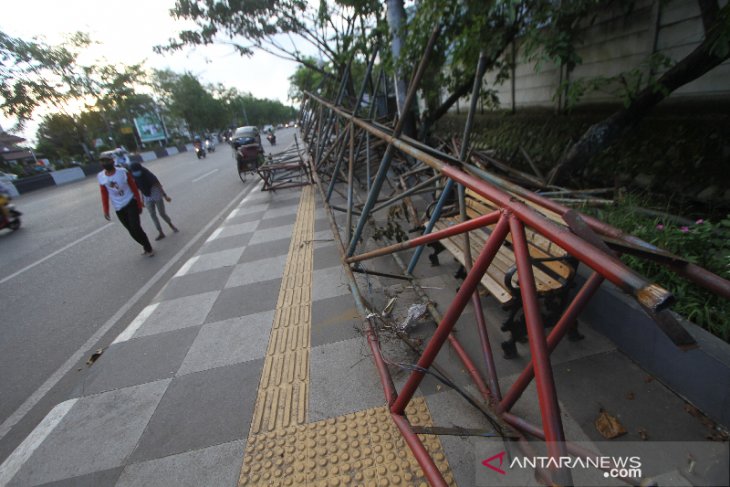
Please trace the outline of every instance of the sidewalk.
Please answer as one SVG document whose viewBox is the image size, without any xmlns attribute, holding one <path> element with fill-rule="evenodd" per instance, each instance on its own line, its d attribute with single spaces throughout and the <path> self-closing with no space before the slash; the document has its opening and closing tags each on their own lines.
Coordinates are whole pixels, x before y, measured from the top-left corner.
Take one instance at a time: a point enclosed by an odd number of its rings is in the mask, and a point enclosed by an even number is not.
<svg viewBox="0 0 730 487">
<path fill-rule="evenodd" d="M 0 486 L 79 486 L 426 485 L 424 475 L 389 417 L 379 380 L 344 276 L 323 205 L 314 187 L 263 193 L 254 188 L 198 251 L 103 353 L 70 399 L 57 405 L 16 451 L 0 467 Z M 553 358 L 567 437 L 581 441 L 601 440 L 593 425 L 599 406 L 619 416 L 632 439 L 638 439 L 641 428 L 656 440 L 704 441 L 707 427 L 684 411 L 684 402 L 633 365 L 603 337 L 584 326 L 585 341 L 560 345 Z M 424 442 L 450 485 L 496 485 L 480 462 L 504 446 L 492 438 L 423 435 Z M 489 429 L 482 416 L 452 391 L 430 379 L 425 381 L 407 413 L 413 424 Z M 373 309 L 383 309 L 390 296 L 398 295 L 397 317 L 416 298 L 406 285 L 371 278 L 362 280 Z M 433 269 L 422 263 L 417 273 L 427 276 L 421 283 L 435 290 L 434 298 L 444 310 L 458 284 L 451 277 L 453 264 Z M 517 360 L 497 360 L 503 387 L 511 383 L 526 361 L 524 352 Z M 437 361 L 469 392 L 468 377 L 444 348 Z M 417 360 L 399 341 L 383 339 L 384 353 L 398 363 Z M 468 312 L 457 324 L 459 338 L 473 356 L 478 356 Z M 519 413 L 539 424 L 536 399 L 519 402 Z M 412 334 L 427 339 L 434 326 L 421 322 Z M 394 272 L 391 262 L 381 258 L 371 265 Z M 490 315 L 500 316 L 501 310 L 485 299 Z M 399 388 L 407 376 L 405 372 L 393 375 Z M 489 322 L 498 334 L 498 318 Z"/>
</svg>

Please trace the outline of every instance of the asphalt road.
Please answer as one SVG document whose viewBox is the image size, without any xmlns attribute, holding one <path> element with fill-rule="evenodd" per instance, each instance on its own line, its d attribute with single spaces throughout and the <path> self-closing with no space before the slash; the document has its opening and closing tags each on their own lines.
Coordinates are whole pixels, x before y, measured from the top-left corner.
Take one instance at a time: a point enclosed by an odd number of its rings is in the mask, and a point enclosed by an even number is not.
<svg viewBox="0 0 730 487">
<path fill-rule="evenodd" d="M 173 202 L 167 204 L 167 212 L 181 233 L 166 232 L 168 237 L 156 243 L 153 238 L 158 234 L 145 211 L 142 216 L 142 224 L 156 251 L 156 257 L 141 257 L 141 246 L 132 240 L 113 213 L 111 224 L 103 218 L 98 186 L 94 177 L 59 187 L 52 187 L 19 196 L 14 202 L 23 215 L 23 227 L 16 233 L 0 230 L 0 462 L 5 459 L 56 404 L 66 399 L 85 371 L 85 361 L 94 350 L 107 346 L 154 297 L 161 288 L 202 244 L 237 202 L 259 181 L 251 176 L 244 185 L 238 178 L 230 146 L 219 144 L 215 152 L 200 160 L 189 152 L 144 163 L 159 178 Z M 277 145 L 272 148 L 264 138 L 263 144 L 267 153 L 282 151 L 293 143 L 294 128 L 277 131 Z"/>
</svg>

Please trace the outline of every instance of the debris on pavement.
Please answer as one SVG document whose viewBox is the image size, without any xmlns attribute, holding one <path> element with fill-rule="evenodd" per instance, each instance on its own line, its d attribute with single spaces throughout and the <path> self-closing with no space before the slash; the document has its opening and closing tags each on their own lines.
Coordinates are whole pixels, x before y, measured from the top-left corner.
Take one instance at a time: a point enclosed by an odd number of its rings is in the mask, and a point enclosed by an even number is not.
<svg viewBox="0 0 730 487">
<path fill-rule="evenodd" d="M 102 349 L 97 349 L 89 358 L 85 363 L 89 366 L 95 363 L 98 359 L 103 353 L 105 349 L 101 348 Z"/>
<path fill-rule="evenodd" d="M 626 434 L 627 432 L 617 418 L 611 415 L 604 410 L 601 410 L 599 416 L 595 422 L 595 427 L 602 436 L 607 439 L 612 439 Z"/>
<path fill-rule="evenodd" d="M 409 328 L 417 321 L 426 314 L 427 310 L 427 304 L 418 303 L 410 306 L 406 317 L 403 322 L 398 325 L 398 331 L 404 332 Z"/>
</svg>

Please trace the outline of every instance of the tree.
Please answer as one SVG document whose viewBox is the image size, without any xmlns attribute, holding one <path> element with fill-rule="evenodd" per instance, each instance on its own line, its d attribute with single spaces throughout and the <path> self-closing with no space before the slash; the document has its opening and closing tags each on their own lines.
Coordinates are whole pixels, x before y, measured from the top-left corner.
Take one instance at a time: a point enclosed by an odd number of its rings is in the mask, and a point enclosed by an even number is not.
<svg viewBox="0 0 730 487">
<path fill-rule="evenodd" d="M 420 138 L 425 138 L 429 129 L 454 106 L 458 100 L 469 94 L 473 85 L 480 53 L 484 52 L 486 61 L 483 72 L 479 74 L 480 80 L 487 70 L 498 70 L 497 83 L 507 78 L 509 65 L 503 54 L 526 23 L 528 3 L 524 2 L 486 2 L 482 0 L 423 0 L 411 16 L 403 55 L 404 70 L 412 70 L 421 56 L 429 34 L 434 25 L 441 25 L 441 33 L 428 65 L 428 72 L 421 84 L 421 88 L 426 110 L 421 116 Z M 488 99 L 491 95 L 490 90 L 482 90 L 482 96 Z"/>
<path fill-rule="evenodd" d="M 19 129 L 30 119 L 37 108 L 44 105 L 48 106 L 63 107 L 70 100 L 84 95 L 87 87 L 86 72 L 78 66 L 77 59 L 81 50 L 90 44 L 90 38 L 85 34 L 78 32 L 68 37 L 63 46 L 52 46 L 37 40 L 28 41 L 10 36 L 0 31 L 0 97 L 2 101 L 0 108 L 8 116 L 17 117 Z"/>
<path fill-rule="evenodd" d="M 730 57 L 730 3 L 720 9 L 716 0 L 699 0 L 705 32 L 705 38 L 695 49 L 669 69 L 655 81 L 631 97 L 627 105 L 607 118 L 591 126 L 569 150 L 566 155 L 552 170 L 549 177 L 550 182 L 559 183 L 565 180 L 565 175 L 579 170 L 589 163 L 590 158 L 606 149 L 634 127 L 655 106 L 675 90 L 703 75 Z"/>
<path fill-rule="evenodd" d="M 187 72 L 181 75 L 167 70 L 165 71 L 155 71 L 153 83 L 165 110 L 171 117 L 182 119 L 191 133 L 198 133 L 225 126 L 227 110 L 220 101 L 215 99 L 211 93 L 207 90 L 193 74 Z"/>
<path fill-rule="evenodd" d="M 85 143 L 83 125 L 76 119 L 72 116 L 64 114 L 52 114 L 43 117 L 36 134 L 38 141 L 36 146 L 36 150 L 53 160 L 60 159 L 76 158 L 84 153 L 83 144 Z"/>
<path fill-rule="evenodd" d="M 156 51 L 181 49 L 186 46 L 205 45 L 219 42 L 231 45 L 242 55 L 249 56 L 257 49 L 281 58 L 293 61 L 335 81 L 341 78 L 350 59 L 368 41 L 368 34 L 376 23 L 372 20 L 380 15 L 381 8 L 377 0 L 350 0 L 310 2 L 305 0 L 273 0 L 264 2 L 205 0 L 178 0 L 171 12 L 174 17 L 193 21 L 197 29 L 182 31 L 165 46 L 158 46 Z M 322 65 L 312 56 L 315 51 L 325 64 L 331 63 L 334 68 L 333 72 L 323 69 Z"/>
</svg>

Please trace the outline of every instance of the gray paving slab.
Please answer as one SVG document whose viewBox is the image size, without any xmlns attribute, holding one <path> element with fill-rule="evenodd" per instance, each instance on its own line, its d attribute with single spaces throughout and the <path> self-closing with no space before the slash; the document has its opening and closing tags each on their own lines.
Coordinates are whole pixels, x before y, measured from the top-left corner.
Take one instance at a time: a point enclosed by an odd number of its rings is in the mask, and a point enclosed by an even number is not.
<svg viewBox="0 0 730 487">
<path fill-rule="evenodd" d="M 298 211 L 298 204 L 290 204 L 292 205 L 275 208 L 271 208 L 266 211 L 262 219 L 262 223 L 269 220 L 288 219 L 294 220 Z M 270 225 L 273 226 L 278 226 L 276 225 Z"/>
<path fill-rule="evenodd" d="M 281 278 L 225 289 L 219 295 L 209 312 L 205 322 L 208 323 L 222 321 L 233 318 L 275 309 L 281 285 Z"/>
<path fill-rule="evenodd" d="M 265 210 L 250 212 L 242 212 L 239 210 L 235 210 L 234 209 L 235 213 L 232 212 L 226 219 L 226 224 L 237 224 L 261 220 L 263 215 L 265 214 Z"/>
<path fill-rule="evenodd" d="M 243 247 L 239 247 L 211 253 L 201 254 L 194 257 L 195 261 L 190 267 L 186 274 L 190 274 L 203 271 L 225 267 L 231 267 L 235 265 L 240 257 L 244 249 Z"/>
<path fill-rule="evenodd" d="M 312 293 L 312 301 L 350 294 L 349 287 L 347 283 L 347 279 L 341 266 L 335 266 L 327 268 L 315 270 L 313 272 L 313 282 L 317 284 L 313 286 Z"/>
<path fill-rule="evenodd" d="M 331 236 L 329 219 L 325 216 L 320 217 L 316 217 L 314 223 L 314 232 L 324 231 L 328 231 Z"/>
<path fill-rule="evenodd" d="M 122 465 L 135 448 L 150 418 L 171 381 L 169 379 L 112 391 L 80 399 L 38 448 L 14 478 L 9 485 L 14 486 L 34 485 L 81 476 L 94 472 L 108 470 Z"/>
<path fill-rule="evenodd" d="M 238 263 L 242 263 L 256 261 L 261 259 L 279 256 L 283 255 L 286 256 L 288 252 L 291 241 L 290 235 L 286 238 L 285 238 L 247 246 L 239 259 Z"/>
<path fill-rule="evenodd" d="M 222 289 L 233 271 L 233 266 L 203 271 L 172 278 L 160 293 L 159 300 L 161 301 L 170 300 Z"/>
<path fill-rule="evenodd" d="M 331 246 L 336 243 L 330 230 L 324 230 L 322 231 L 315 231 L 313 237 L 314 249 Z"/>
<path fill-rule="evenodd" d="M 198 326 L 183 329 L 127 341 L 111 345 L 104 353 L 90 368 L 89 374 L 80 382 L 78 390 L 79 395 L 88 395 L 111 390 L 173 377 L 178 370 L 200 330 Z"/>
<path fill-rule="evenodd" d="M 217 445 L 206 448 L 130 465 L 125 468 L 115 487 L 174 487 L 235 486 L 239 476 L 245 444 L 245 439 Z"/>
<path fill-rule="evenodd" d="M 296 211 L 281 216 L 276 214 L 272 215 L 268 214 L 272 212 L 266 212 L 265 216 L 262 218 L 257 227 L 257 231 L 267 229 L 293 224 L 296 219 Z M 295 206 L 295 210 L 297 209 Z"/>
<path fill-rule="evenodd" d="M 703 441 L 710 430 L 697 418 L 691 417 L 685 409 L 685 402 L 617 351 L 596 354 L 554 366 L 555 383 L 559 394 L 571 415 L 577 420 L 592 440 L 602 440 L 593 424 L 602 408 L 618 418 L 628 432 L 622 439 L 640 441 L 639 429 L 644 429 L 651 440 L 664 441 Z M 574 391 L 581 391 L 580 396 L 570 393 Z"/>
<path fill-rule="evenodd" d="M 114 486 L 119 478 L 124 468 L 120 466 L 112 469 L 94 472 L 84 475 L 67 479 L 42 484 L 37 487 L 89 487 Z"/>
<path fill-rule="evenodd" d="M 314 270 L 317 270 L 341 265 L 340 254 L 334 243 L 332 245 L 319 247 L 315 248 L 313 254 L 314 258 L 314 262 L 313 266 Z"/>
<path fill-rule="evenodd" d="M 245 247 L 253 234 L 251 233 L 243 233 L 245 234 L 240 234 L 222 238 L 217 238 L 205 243 L 198 252 L 200 255 L 234 248 Z"/>
<path fill-rule="evenodd" d="M 314 347 L 310 351 L 310 374 L 308 420 L 313 422 L 373 407 L 383 406 L 385 402 L 381 384 L 370 354 L 366 341 L 358 338 Z"/>
<path fill-rule="evenodd" d="M 183 361 L 178 373 L 180 375 L 263 358 L 265 356 L 274 316 L 274 310 L 235 318 L 220 322 L 210 323 L 203 326 Z"/>
<path fill-rule="evenodd" d="M 301 189 L 297 188 L 291 188 L 273 192 L 268 191 L 266 192 L 252 193 L 249 202 L 253 204 L 257 204 L 277 202 L 286 202 L 287 204 L 291 204 L 291 202 L 298 202 L 301 197 Z"/>
<path fill-rule="evenodd" d="M 256 360 L 208 370 L 176 377 L 170 384 L 166 393 L 155 411 L 130 458 L 131 464 L 208 447 L 245 438 L 249 428 L 256 397 L 256 391 L 264 360 Z"/>
<path fill-rule="evenodd" d="M 240 215 L 255 214 L 265 212 L 269 206 L 267 201 L 247 201 L 248 197 L 237 209 L 236 216 Z"/>
<path fill-rule="evenodd" d="M 133 336 L 134 338 L 151 335 L 202 324 L 218 297 L 220 291 L 212 291 L 204 293 L 164 301 L 160 302 L 153 312 L 141 325 Z"/>
<path fill-rule="evenodd" d="M 287 255 L 279 255 L 279 256 L 261 259 L 236 265 L 233 269 L 229 278 L 225 285 L 225 288 L 236 287 L 259 282 L 269 280 L 273 277 L 282 275 L 286 264 Z"/>
<path fill-rule="evenodd" d="M 259 220 L 258 220 L 248 222 L 235 224 L 227 224 L 222 227 L 216 238 L 223 238 L 230 237 L 236 235 L 254 232 L 258 226 Z"/>
<path fill-rule="evenodd" d="M 351 295 L 345 295 L 314 301 L 312 305 L 311 347 L 351 339 L 364 336 L 361 330 L 361 319 L 358 313 Z"/>
<path fill-rule="evenodd" d="M 269 209 L 276 208 L 281 208 L 298 205 L 301 198 L 301 189 L 296 189 L 289 193 L 283 193 L 277 192 L 271 195 L 271 199 L 269 202 Z"/>
<path fill-rule="evenodd" d="M 293 224 L 291 224 L 273 228 L 256 231 L 252 236 L 249 242 L 250 245 L 278 240 L 286 238 L 291 238 L 293 228 Z"/>
</svg>

